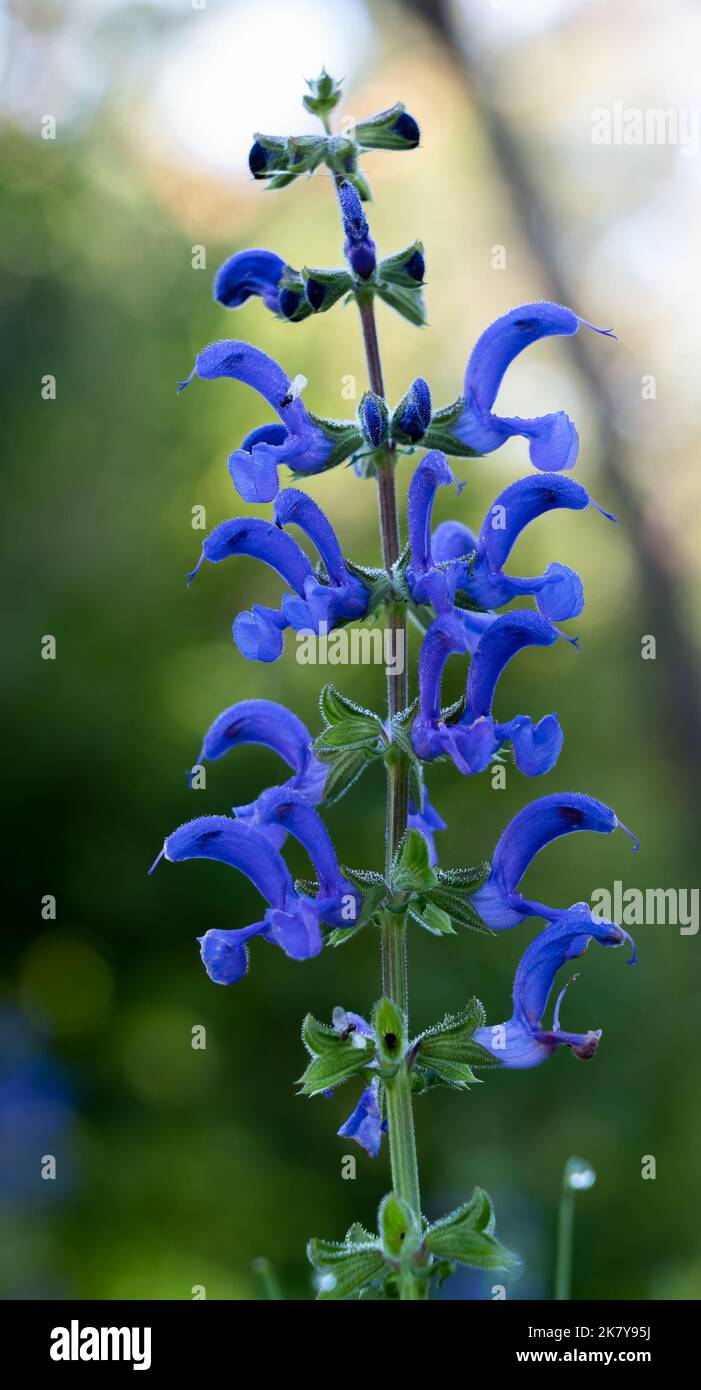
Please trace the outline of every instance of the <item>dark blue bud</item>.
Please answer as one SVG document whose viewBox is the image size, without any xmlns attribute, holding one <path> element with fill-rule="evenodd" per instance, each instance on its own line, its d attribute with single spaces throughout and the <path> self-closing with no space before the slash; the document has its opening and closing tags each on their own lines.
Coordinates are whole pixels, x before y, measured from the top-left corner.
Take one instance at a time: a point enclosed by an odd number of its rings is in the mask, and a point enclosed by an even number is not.
<svg viewBox="0 0 701 1390">
<path fill-rule="evenodd" d="M 300 296 L 295 290 L 289 289 L 285 289 L 279 292 L 279 309 L 283 316 L 289 320 L 293 319 L 299 307 L 300 300 Z"/>
<path fill-rule="evenodd" d="M 318 311 L 323 305 L 326 293 L 326 286 L 319 281 L 309 277 L 306 282 L 305 292 L 308 301 L 314 311 Z"/>
<path fill-rule="evenodd" d="M 394 413 L 393 422 L 393 433 L 398 437 L 416 444 L 423 436 L 431 423 L 432 409 L 430 390 L 426 381 L 419 377 L 414 382 Z"/>
<path fill-rule="evenodd" d="M 266 170 L 271 157 L 270 151 L 266 150 L 264 146 L 259 142 L 255 141 L 249 153 L 248 161 L 251 174 L 255 177 L 259 177 L 263 175 Z"/>
<path fill-rule="evenodd" d="M 405 264 L 404 269 L 409 276 L 418 283 L 422 283 L 425 275 L 425 259 L 422 253 L 417 250 Z"/>
<path fill-rule="evenodd" d="M 420 138 L 420 132 L 419 127 L 415 119 L 408 112 L 401 112 L 395 121 L 392 127 L 393 132 L 409 145 L 412 147 L 418 146 Z"/>
<path fill-rule="evenodd" d="M 379 447 L 386 436 L 388 424 L 388 414 L 385 402 L 379 397 L 370 392 L 366 392 L 363 396 L 359 406 L 358 414 L 360 426 L 366 441 L 374 448 Z"/>
<path fill-rule="evenodd" d="M 355 274 L 362 279 L 369 279 L 376 267 L 375 245 L 370 235 L 370 231 L 357 190 L 350 182 L 345 181 L 340 184 L 338 193 L 346 239 L 344 247 L 344 252 Z"/>
</svg>

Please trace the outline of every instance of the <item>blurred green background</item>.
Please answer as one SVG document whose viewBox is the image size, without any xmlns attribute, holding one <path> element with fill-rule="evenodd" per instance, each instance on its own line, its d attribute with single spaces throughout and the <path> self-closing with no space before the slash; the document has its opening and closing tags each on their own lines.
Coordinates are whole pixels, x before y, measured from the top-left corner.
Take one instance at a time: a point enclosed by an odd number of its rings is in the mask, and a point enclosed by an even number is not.
<svg viewBox="0 0 701 1390">
<path fill-rule="evenodd" d="M 322 63 L 347 79 L 345 111 L 360 117 L 402 99 L 423 128 L 416 154 L 369 156 L 372 231 L 384 255 L 421 236 L 427 249 L 429 329 L 420 332 L 378 308 L 388 393 L 395 402 L 421 372 L 440 406 L 459 395 L 467 353 L 486 323 L 513 305 L 564 289 L 579 314 L 618 331 L 620 344 L 591 338 L 594 377 L 575 340 L 544 341 L 511 368 L 499 402 L 509 415 L 563 408 L 576 420 L 582 442 L 576 477 L 623 522 L 616 531 L 594 513 L 556 513 L 531 528 L 512 561 L 513 572 L 536 573 L 555 558 L 581 571 L 588 605 L 575 625 L 583 646 L 524 654 L 501 682 L 498 710 L 559 711 L 566 742 L 557 769 L 532 785 L 511 770 L 503 792 L 441 765 L 430 776 L 431 798 L 451 825 L 438 844 L 446 867 L 488 857 L 503 826 L 533 795 L 575 787 L 609 802 L 643 839 L 639 857 L 624 838 L 573 837 L 548 849 L 526 880 L 533 895 L 566 905 L 603 886 L 697 886 L 699 743 L 699 491 L 696 380 L 698 156 L 668 145 L 622 148 L 591 143 L 591 111 L 620 101 L 642 108 L 690 103 L 698 7 L 546 0 L 410 5 L 342 0 L 168 0 L 155 4 L 108 0 L 29 0 L 4 6 L 2 251 L 6 649 L 5 798 L 12 834 L 0 1001 L 0 1216 L 5 1297 L 189 1298 L 203 1284 L 208 1298 L 260 1297 L 251 1261 L 269 1256 L 286 1297 L 313 1297 L 303 1249 L 310 1233 L 339 1238 L 354 1218 L 369 1224 L 388 1183 L 387 1158 L 358 1157 L 356 1181 L 343 1181 L 337 1129 L 357 1099 L 350 1085 L 329 1101 L 296 1099 L 293 1083 L 305 1063 L 298 1030 L 306 1009 L 325 1019 L 335 1003 L 367 1013 L 379 988 L 378 942 L 371 932 L 302 966 L 255 942 L 249 976 L 228 992 L 207 981 L 194 938 L 208 928 L 254 921 L 256 892 L 222 865 L 196 863 L 145 873 L 167 832 L 194 814 L 225 811 L 285 775 L 272 755 L 248 748 L 209 769 L 207 791 L 189 792 L 185 781 L 206 725 L 229 702 L 259 693 L 286 702 L 316 731 L 319 671 L 294 663 L 292 642 L 276 667 L 246 664 L 229 638 L 235 612 L 281 593 L 277 579 L 249 560 L 205 570 L 188 592 L 182 579 L 200 551 L 191 508 L 204 505 L 209 527 L 245 508 L 231 488 L 225 457 L 269 412 L 249 391 L 225 380 L 174 394 L 200 347 L 218 336 L 246 337 L 310 380 L 305 399 L 317 413 L 348 415 L 341 378 L 366 382 L 357 322 L 349 309 L 298 326 L 279 323 L 254 300 L 234 316 L 211 302 L 211 277 L 223 257 L 247 245 L 271 246 L 294 265 L 339 263 L 341 242 L 331 186 L 322 175 L 273 196 L 249 180 L 245 162 L 251 131 L 309 129 L 298 98 Z M 665 924 L 637 929 L 641 966 L 628 971 L 623 952 L 590 951 L 564 1007 L 565 1027 L 604 1027 L 598 1058 L 583 1066 L 564 1049 L 536 1071 L 491 1076 L 465 1097 L 442 1091 L 416 1105 L 425 1210 L 437 1217 L 483 1183 L 496 1199 L 500 1236 L 527 1261 L 508 1297 L 550 1296 L 560 1172 L 571 1152 L 586 1156 L 599 1178 L 578 1204 L 574 1297 L 699 1297 L 698 938 Z M 412 1022 L 418 1030 L 478 993 L 492 1022 L 508 1017 L 512 975 L 532 928 L 496 937 L 411 938 Z M 340 469 L 309 484 L 357 562 L 377 561 L 374 487 Z M 379 867 L 383 856 L 383 784 L 373 771 L 327 818 L 342 860 Z M 529 467 L 521 439 L 488 458 L 456 466 L 467 483 L 455 514 L 474 524 L 499 490 Z M 380 669 L 337 670 L 343 691 L 371 705 L 384 697 Z M 449 1298 L 489 1298 L 492 1279 L 474 1275 L 447 1285 Z M 42 635 L 56 636 L 57 660 L 41 660 Z M 41 920 L 43 895 L 56 895 L 57 920 Z M 641 660 L 643 635 L 656 636 L 657 660 Z M 56 1155 L 56 1181 L 39 1175 L 45 1153 Z M 656 1156 L 657 1179 L 641 1180 L 643 1155 Z M 207 1050 L 191 1049 L 191 1028 L 204 1024 Z M 41 399 L 44 375 L 56 375 L 56 400 Z M 56 116 L 56 140 L 41 138 L 45 115 Z M 192 269 L 193 247 L 205 247 L 206 270 Z M 494 247 L 505 248 L 506 268 L 493 270 Z"/>
</svg>

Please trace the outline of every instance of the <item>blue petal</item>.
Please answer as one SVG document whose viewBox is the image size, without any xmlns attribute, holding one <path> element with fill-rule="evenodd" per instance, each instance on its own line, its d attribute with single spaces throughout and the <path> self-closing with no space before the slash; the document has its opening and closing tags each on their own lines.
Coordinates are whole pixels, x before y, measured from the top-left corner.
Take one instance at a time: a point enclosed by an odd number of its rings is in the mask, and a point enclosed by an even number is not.
<svg viewBox="0 0 701 1390">
<path fill-rule="evenodd" d="M 213 290 L 215 300 L 230 308 L 237 308 L 253 295 L 260 296 L 266 306 L 274 312 L 278 311 L 278 284 L 286 263 L 274 253 L 263 249 L 247 249 L 233 255 L 226 260 L 216 273 Z"/>
<path fill-rule="evenodd" d="M 282 633 L 289 625 L 282 611 L 255 604 L 250 611 L 238 614 L 232 628 L 234 641 L 241 654 L 248 660 L 269 663 L 276 661 L 281 655 L 283 648 L 283 640 Z"/>
<path fill-rule="evenodd" d="M 486 631 L 472 659 L 467 680 L 465 723 L 491 712 L 496 686 L 506 666 L 517 653 L 530 645 L 550 646 L 557 640 L 558 635 L 553 626 L 540 616 L 524 611 L 519 611 L 500 616 Z"/>
<path fill-rule="evenodd" d="M 263 931 L 265 924 L 261 922 L 244 929 L 232 930 L 209 929 L 200 939 L 200 954 L 208 975 L 216 983 L 224 985 L 235 983 L 244 976 L 248 968 L 248 952 L 245 943 L 248 938 Z"/>
<path fill-rule="evenodd" d="M 214 815 L 197 818 L 183 825 L 166 838 L 164 845 L 164 856 L 170 862 L 180 862 L 192 859 L 213 859 L 227 864 L 245 874 L 271 906 L 284 906 L 288 899 L 295 897 L 293 883 L 284 861 L 260 832 L 227 817 Z"/>
<path fill-rule="evenodd" d="M 287 910 L 273 909 L 266 915 L 266 939 L 279 945 L 289 957 L 299 960 L 309 959 L 319 954 L 323 946 L 323 939 L 320 927 L 320 916 L 314 904 L 307 898 L 300 898 L 288 904 Z"/>
<path fill-rule="evenodd" d="M 337 1132 L 340 1137 L 353 1139 L 373 1158 L 377 1157 L 380 1150 L 382 1135 L 382 1124 L 377 1095 L 377 1082 L 374 1081 L 363 1093 L 357 1105 L 350 1116 Z"/>
<path fill-rule="evenodd" d="M 355 899 L 355 909 L 351 917 L 346 917 L 339 925 L 351 925 L 358 915 L 363 896 L 342 878 L 336 854 L 329 834 L 320 816 L 301 794 L 287 788 L 271 788 L 258 797 L 258 815 L 262 825 L 271 823 L 282 827 L 302 844 L 312 861 L 319 883 L 319 898 L 324 900 L 325 912 L 334 918 L 342 912 L 342 899 L 346 894 Z"/>
<path fill-rule="evenodd" d="M 435 844 L 435 834 L 448 828 L 447 824 L 429 801 L 427 790 L 425 785 L 422 789 L 422 800 L 419 808 L 410 798 L 409 805 L 408 824 L 410 829 L 418 829 L 428 843 L 430 865 L 434 866 L 439 862 Z"/>
<path fill-rule="evenodd" d="M 322 799 L 329 768 L 315 757 L 310 733 L 300 719 L 284 706 L 268 700 L 253 699 L 239 702 L 221 713 L 206 733 L 197 762 L 213 761 L 222 757 L 231 749 L 240 745 L 262 745 L 279 754 L 293 770 L 294 776 L 284 785 L 301 793 L 314 805 Z M 236 818 L 256 821 L 258 814 L 258 802 L 233 807 Z M 286 837 L 284 831 L 272 835 L 272 842 L 279 848 Z"/>
</svg>

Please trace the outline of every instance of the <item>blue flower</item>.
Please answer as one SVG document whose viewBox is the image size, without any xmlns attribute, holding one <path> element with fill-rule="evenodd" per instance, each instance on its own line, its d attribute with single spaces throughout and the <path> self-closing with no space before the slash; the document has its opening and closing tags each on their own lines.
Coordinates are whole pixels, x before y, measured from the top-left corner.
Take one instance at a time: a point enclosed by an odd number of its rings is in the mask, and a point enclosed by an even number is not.
<svg viewBox="0 0 701 1390">
<path fill-rule="evenodd" d="M 467 364 L 461 412 L 456 422 L 451 422 L 450 428 L 461 443 L 480 454 L 490 453 L 514 435 L 521 435 L 529 441 L 530 460 L 536 468 L 548 471 L 557 471 L 573 467 L 578 451 L 578 435 L 573 423 L 563 411 L 531 419 L 501 416 L 492 411 L 503 376 L 509 365 L 523 349 L 545 336 L 575 334 L 582 325 L 606 336 L 613 336 L 610 330 L 596 329 L 569 309 L 550 302 L 543 301 L 514 308 L 491 324 L 477 341 Z"/>
<path fill-rule="evenodd" d="M 235 555 L 246 555 L 260 559 L 282 576 L 295 592 L 284 596 L 280 610 L 255 604 L 250 612 L 239 613 L 233 625 L 234 640 L 241 654 L 250 660 L 273 661 L 280 656 L 283 645 L 282 631 L 290 627 L 300 631 L 329 631 L 340 623 L 365 617 L 369 600 L 369 590 L 347 567 L 333 529 L 322 511 L 313 500 L 298 490 L 290 488 L 280 493 L 275 506 L 276 525 L 259 518 L 235 518 L 217 525 L 204 542 L 200 559 L 188 578 L 190 583 L 205 560 L 216 563 Z M 280 528 L 287 523 L 298 525 L 317 547 L 325 568 L 327 583 L 319 579 L 305 553 L 293 538 Z"/>
<path fill-rule="evenodd" d="M 362 903 L 362 894 L 342 875 L 330 836 L 320 816 L 302 793 L 283 787 L 269 789 L 262 793 L 257 802 L 258 817 L 261 827 L 276 826 L 290 834 L 302 844 L 312 862 L 319 885 L 315 900 L 316 907 L 323 921 L 333 928 L 350 928 L 356 922 Z"/>
<path fill-rule="evenodd" d="M 229 469 L 234 485 L 242 498 L 249 502 L 269 502 L 277 496 L 279 486 L 277 468 L 284 463 L 305 474 L 314 474 L 325 470 L 333 454 L 336 462 L 342 461 L 332 432 L 338 429 L 337 422 L 322 422 L 308 413 L 300 396 L 297 383 L 290 380 L 279 365 L 264 352 L 242 341 L 222 340 L 211 344 L 198 354 L 192 374 L 178 388 L 183 390 L 196 375 L 205 380 L 229 377 L 253 387 L 275 410 L 283 423 L 263 426 L 252 432 L 229 458 Z M 348 421 L 348 453 L 361 440 L 360 432 Z"/>
<path fill-rule="evenodd" d="M 338 1136 L 354 1139 L 371 1158 L 376 1158 L 380 1151 L 382 1135 L 387 1129 L 386 1120 L 383 1124 L 378 1098 L 379 1082 L 376 1078 L 363 1092 L 357 1105 L 349 1117 L 337 1132 Z"/>
<path fill-rule="evenodd" d="M 545 618 L 520 610 L 491 620 L 476 648 L 468 671 L 464 712 L 455 722 L 447 722 L 441 711 L 441 684 L 446 661 L 452 653 L 465 653 L 469 648 L 469 640 L 464 626 L 456 616 L 447 614 L 435 620 L 425 636 L 419 659 L 419 711 L 412 727 L 411 741 L 419 757 L 428 761 L 447 754 L 462 773 L 469 774 L 483 771 L 505 742 L 511 740 L 517 767 L 528 776 L 542 775 L 554 766 L 562 746 L 562 734 L 556 715 L 548 715 L 534 725 L 529 717 L 520 714 L 506 723 L 497 723 L 492 714 L 492 703 L 500 675 L 516 653 L 530 645 L 550 646 L 557 639 L 558 633 Z"/>
<path fill-rule="evenodd" d="M 216 273 L 213 289 L 214 299 L 228 308 L 238 308 L 252 296 L 259 296 L 267 308 L 279 314 L 278 286 L 286 263 L 276 254 L 270 251 L 256 248 L 237 252 L 226 260 Z"/>
<path fill-rule="evenodd" d="M 290 958 L 304 960 L 319 953 L 323 945 L 321 922 L 334 926 L 352 926 L 363 898 L 343 879 L 327 832 L 315 810 L 298 794 L 282 788 L 271 789 L 261 807 L 260 822 L 280 825 L 304 845 L 319 877 L 319 892 L 313 897 L 296 890 L 285 862 L 267 837 L 255 826 L 223 816 L 203 816 L 185 824 L 168 836 L 151 872 L 163 857 L 171 863 L 195 858 L 216 860 L 232 866 L 248 877 L 269 905 L 262 919 L 242 928 L 229 930 L 211 929 L 200 939 L 202 960 L 212 981 L 222 984 L 232 984 L 244 976 L 248 966 L 247 942 L 257 934 L 280 946 Z"/>
<path fill-rule="evenodd" d="M 351 1114 L 337 1132 L 338 1136 L 354 1139 L 373 1159 L 378 1156 L 381 1145 L 382 1135 L 387 1132 L 387 1120 L 383 1121 L 379 1101 L 379 1078 L 374 1078 L 362 1094 L 358 1103 Z M 343 1038 L 350 1037 L 357 1046 L 362 1047 L 365 1039 L 375 1040 L 374 1030 L 363 1017 L 353 1012 L 335 1008 L 333 1015 L 334 1027 Z M 333 1095 L 333 1091 L 328 1091 L 327 1096 Z"/>
<path fill-rule="evenodd" d="M 617 817 L 613 810 L 595 798 L 580 793 L 559 793 L 542 797 L 523 808 L 504 830 L 495 849 L 490 876 L 472 897 L 472 903 L 486 924 L 495 931 L 519 925 L 527 916 L 537 916 L 553 921 L 560 918 L 563 911 L 526 898 L 518 890 L 518 886 L 529 865 L 544 847 L 563 835 L 585 830 L 608 834 L 620 827 L 633 841 L 635 850 L 639 849 L 639 841 Z"/>
<path fill-rule="evenodd" d="M 429 860 L 432 867 L 439 863 L 435 843 L 435 833 L 448 829 L 447 824 L 429 801 L 425 785 L 422 789 L 421 803 L 417 804 L 410 796 L 408 814 L 408 827 L 419 831 L 427 842 L 429 851 Z"/>
<path fill-rule="evenodd" d="M 264 746 L 279 754 L 293 770 L 293 776 L 283 784 L 283 789 L 297 792 L 314 806 L 321 802 L 329 768 L 314 755 L 311 735 L 300 719 L 285 707 L 275 702 L 263 699 L 251 699 L 231 705 L 217 717 L 205 735 L 197 762 L 213 761 L 223 757 L 231 748 L 252 744 Z M 287 835 L 284 828 L 270 824 L 262 825 L 259 816 L 259 804 L 257 800 L 251 803 L 232 807 L 237 819 L 251 823 L 264 832 L 276 848 L 281 848 Z"/>
<path fill-rule="evenodd" d="M 582 510 L 591 504 L 612 522 L 617 519 L 597 505 L 581 485 L 566 477 L 533 475 L 514 483 L 501 492 L 487 512 L 477 538 L 465 527 L 454 521 L 442 522 L 435 530 L 431 539 L 433 563 L 439 566 L 458 566 L 457 590 L 466 593 L 472 601 L 487 609 L 497 608 L 520 596 L 534 595 L 539 612 L 552 621 L 561 621 L 577 616 L 583 608 L 583 590 L 580 578 L 573 569 L 559 563 L 551 563 L 542 575 L 529 578 L 516 578 L 504 573 L 503 567 L 517 539 L 532 520 L 556 508 Z"/>
<path fill-rule="evenodd" d="M 367 280 L 376 268 L 376 251 L 375 244 L 371 237 L 368 223 L 364 213 L 359 195 L 353 184 L 344 180 L 337 189 L 345 235 L 344 253 L 354 273 L 362 280 Z"/>
<path fill-rule="evenodd" d="M 613 922 L 593 918 L 586 903 L 577 903 L 542 931 L 527 948 L 519 964 L 514 981 L 513 998 L 514 1009 L 512 1017 L 503 1025 L 479 1027 L 472 1039 L 485 1048 L 507 1068 L 526 1068 L 541 1064 L 561 1045 L 568 1046 L 576 1057 L 585 1060 L 595 1056 L 602 1030 L 579 1033 L 563 1031 L 560 1026 L 559 1013 L 562 1000 L 572 980 L 567 983 L 557 999 L 551 1029 L 543 1029 L 542 1022 L 557 971 L 567 962 L 582 955 L 593 939 L 603 946 L 619 946 L 632 938 Z M 634 948 L 630 964 L 636 960 Z"/>
</svg>

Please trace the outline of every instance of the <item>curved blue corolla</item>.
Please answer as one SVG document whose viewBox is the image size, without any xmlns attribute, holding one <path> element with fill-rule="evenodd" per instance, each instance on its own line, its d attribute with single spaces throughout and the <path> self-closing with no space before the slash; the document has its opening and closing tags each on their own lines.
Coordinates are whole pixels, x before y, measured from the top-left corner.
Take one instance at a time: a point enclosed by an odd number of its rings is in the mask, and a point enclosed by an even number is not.
<svg viewBox="0 0 701 1390">
<path fill-rule="evenodd" d="M 273 359 L 259 349 L 239 340 L 221 340 L 211 344 L 198 354 L 193 371 L 178 389 L 183 390 L 196 375 L 205 380 L 229 377 L 250 386 L 258 392 L 278 414 L 284 428 L 284 437 L 280 438 L 279 425 L 266 425 L 249 435 L 243 445 L 229 456 L 229 469 L 234 485 L 242 498 L 249 502 L 268 502 L 276 498 L 279 487 L 277 467 L 284 463 L 305 474 L 314 474 L 324 470 L 338 446 L 333 434 L 337 422 L 321 422 L 307 412 L 296 385 Z M 348 422 L 348 453 L 362 439 L 359 430 L 353 431 L 353 422 Z"/>
<path fill-rule="evenodd" d="M 479 1027 L 472 1037 L 507 1068 L 526 1068 L 542 1064 L 560 1045 L 568 1046 L 576 1057 L 585 1060 L 595 1056 L 602 1030 L 590 1030 L 585 1033 L 562 1031 L 559 1018 L 560 1006 L 571 980 L 565 986 L 557 999 L 551 1029 L 543 1028 L 543 1018 L 557 971 L 567 962 L 582 956 L 592 940 L 603 946 L 619 946 L 632 938 L 613 922 L 593 918 L 586 903 L 578 903 L 562 914 L 557 921 L 546 927 L 527 948 L 519 964 L 514 981 L 512 1017 L 502 1025 Z M 630 963 L 636 960 L 634 948 Z"/>
<path fill-rule="evenodd" d="M 211 929 L 200 939 L 202 960 L 211 979 L 220 984 L 233 984 L 246 973 L 248 962 L 247 942 L 257 934 L 280 946 L 288 956 L 302 961 L 320 953 L 323 943 L 321 924 L 351 926 L 362 899 L 355 889 L 342 878 L 329 837 L 314 809 L 298 794 L 272 788 L 265 811 L 269 822 L 284 823 L 285 829 L 303 841 L 319 875 L 319 892 L 313 897 L 297 891 L 281 854 L 256 826 L 224 816 L 204 816 L 186 823 L 167 837 L 153 869 L 163 857 L 171 863 L 194 859 L 213 859 L 231 866 L 248 877 L 268 904 L 262 919 L 242 928 L 229 930 Z M 287 813 L 284 808 L 296 799 L 308 816 L 301 826 L 293 811 Z"/>
<path fill-rule="evenodd" d="M 236 253 L 227 259 L 218 270 L 214 278 L 213 295 L 215 300 L 228 308 L 238 308 L 252 296 L 259 296 L 267 308 L 279 314 L 278 286 L 286 263 L 276 253 L 260 248 L 250 248 Z"/>
<path fill-rule="evenodd" d="M 283 705 L 264 699 L 252 699 L 239 702 L 227 708 L 213 722 L 204 737 L 197 764 L 220 759 L 233 748 L 243 745 L 261 745 L 278 754 L 293 769 L 293 775 L 283 785 L 283 789 L 298 792 L 314 806 L 322 800 L 329 769 L 314 755 L 311 734 L 301 720 Z M 287 835 L 284 828 L 270 824 L 262 825 L 259 819 L 259 801 L 232 807 L 236 818 L 256 825 L 280 849 Z"/>
<path fill-rule="evenodd" d="M 482 772 L 505 742 L 511 740 L 517 765 L 526 776 L 542 775 L 553 767 L 562 748 L 562 734 L 556 715 L 547 715 L 536 725 L 526 715 L 520 715 L 503 724 L 493 718 L 492 707 L 497 683 L 506 666 L 518 652 L 531 645 L 549 646 L 557 639 L 558 633 L 545 619 L 533 613 L 518 611 L 493 619 L 476 646 L 467 679 L 464 711 L 459 719 L 448 723 L 441 714 L 441 689 L 444 667 L 449 655 L 469 651 L 469 639 L 462 622 L 452 613 L 436 619 L 425 636 L 419 659 L 419 711 L 412 727 L 411 740 L 418 757 L 429 761 L 447 754 L 463 774 Z"/>
<path fill-rule="evenodd" d="M 635 851 L 639 849 L 639 841 L 618 818 L 613 810 L 597 799 L 580 793 L 557 793 L 540 798 L 523 808 L 508 825 L 500 837 L 493 856 L 490 877 L 473 895 L 471 901 L 485 923 L 495 931 L 518 926 L 527 916 L 538 916 L 554 922 L 562 916 L 563 911 L 526 898 L 518 890 L 518 886 L 529 865 L 545 846 L 562 836 L 581 831 L 609 834 L 619 827 L 632 839 Z"/>
<path fill-rule="evenodd" d="M 430 450 L 414 470 L 408 493 L 407 509 L 410 562 L 406 570 L 406 581 L 415 603 L 430 605 L 438 615 L 452 612 L 457 584 L 463 573 L 462 568 L 454 563 L 443 567 L 437 562 L 432 546 L 431 523 L 437 488 L 456 482 L 455 476 L 443 453 L 438 450 Z"/>
<path fill-rule="evenodd" d="M 565 307 L 545 301 L 517 306 L 494 321 L 479 338 L 468 361 L 465 377 L 461 415 L 450 428 L 462 444 L 481 454 L 491 453 L 513 435 L 520 435 L 528 440 L 531 461 L 536 468 L 547 471 L 558 471 L 572 467 L 577 457 L 579 440 L 574 424 L 563 411 L 530 419 L 503 416 L 494 412 L 493 408 L 505 371 L 516 356 L 528 346 L 546 336 L 558 335 L 571 336 L 584 326 L 606 336 L 614 336 L 610 330 L 596 328 Z"/>
<path fill-rule="evenodd" d="M 477 537 L 459 522 L 447 521 L 436 528 L 430 541 L 434 566 L 443 566 L 441 574 L 456 568 L 455 590 L 465 593 L 475 603 L 486 609 L 499 608 L 518 596 L 533 595 L 540 613 L 553 622 L 575 617 L 582 611 L 584 600 L 581 580 L 574 570 L 560 563 L 550 563 L 542 575 L 531 577 L 515 577 L 504 573 L 503 567 L 517 539 L 532 521 L 554 509 L 584 510 L 589 504 L 614 523 L 616 518 L 599 506 L 581 485 L 566 477 L 540 474 L 521 479 L 501 492 L 487 512 Z"/>
<path fill-rule="evenodd" d="M 331 525 L 317 504 L 296 489 L 287 489 L 280 494 L 276 506 L 276 525 L 257 517 L 232 519 L 217 526 L 204 541 L 199 561 L 187 578 L 190 583 L 205 560 L 215 564 L 233 556 L 244 555 L 262 560 L 288 583 L 294 594 L 285 595 L 279 610 L 255 603 L 250 611 L 239 613 L 233 624 L 234 641 L 242 655 L 250 660 L 275 661 L 282 652 L 284 630 L 291 627 L 299 631 L 327 632 L 340 623 L 353 621 L 366 615 L 370 591 L 347 567 Z M 325 567 L 328 583 L 320 581 L 303 549 L 281 526 L 288 521 L 301 527 L 317 547 Z"/>
<path fill-rule="evenodd" d="M 311 540 L 322 560 L 328 583 L 306 579 L 302 595 L 285 597 L 282 608 L 289 625 L 297 631 L 319 632 L 323 623 L 327 632 L 338 623 L 356 620 L 366 616 L 370 591 L 347 566 L 341 547 L 331 524 L 317 503 L 299 489 L 287 488 L 280 493 L 275 504 L 275 518 L 278 526 L 295 525 Z"/>
<path fill-rule="evenodd" d="M 300 792 L 281 787 L 265 790 L 258 799 L 258 818 L 262 827 L 275 826 L 290 834 L 302 844 L 312 862 L 319 886 L 314 902 L 322 920 L 332 927 L 345 928 L 352 927 L 357 920 L 362 903 L 362 894 L 342 875 L 330 835 L 316 810 Z"/>
</svg>

